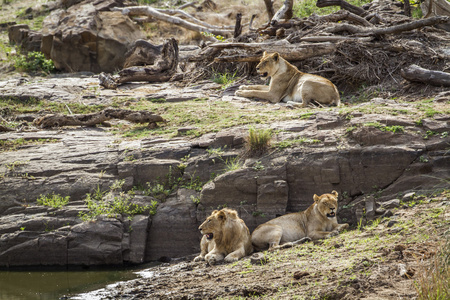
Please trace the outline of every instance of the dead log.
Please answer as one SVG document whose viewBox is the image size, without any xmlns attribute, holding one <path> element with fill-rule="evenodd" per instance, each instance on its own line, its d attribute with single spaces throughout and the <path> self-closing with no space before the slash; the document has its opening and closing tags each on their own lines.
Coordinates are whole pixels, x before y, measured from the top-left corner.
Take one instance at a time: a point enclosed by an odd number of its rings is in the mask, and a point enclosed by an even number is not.
<svg viewBox="0 0 450 300">
<path fill-rule="evenodd" d="M 140 16 L 144 15 L 155 19 L 177 25 L 192 31 L 201 32 L 211 33 L 215 35 L 230 36 L 233 34 L 233 30 L 222 29 L 218 29 L 211 25 L 207 26 L 197 24 L 187 21 L 175 16 L 171 16 L 165 13 L 163 13 L 149 6 L 135 6 L 131 7 L 121 8 L 116 7 L 111 10 L 117 11 L 121 11 L 123 15 L 134 16 Z"/>
<path fill-rule="evenodd" d="M 174 38 L 170 38 L 164 42 L 163 47 L 161 51 L 161 56 L 158 58 L 153 66 L 145 67 L 132 67 L 123 69 L 117 74 L 120 76 L 117 82 L 119 84 L 127 82 L 136 81 L 159 82 L 164 82 L 169 80 L 176 72 L 178 64 L 179 54 L 178 43 Z"/>
<path fill-rule="evenodd" d="M 117 119 L 126 120 L 135 123 L 148 123 L 153 126 L 158 122 L 165 122 L 165 120 L 160 116 L 148 111 L 136 111 L 121 109 L 111 109 L 106 109 L 96 113 L 88 114 L 65 115 L 61 114 L 49 114 L 34 120 L 34 125 L 43 128 L 67 126 L 92 126 L 103 123 L 112 119 Z"/>
<path fill-rule="evenodd" d="M 108 89 L 115 89 L 120 84 L 135 81 L 158 82 L 162 82 L 169 81 L 176 72 L 179 59 L 179 50 L 177 41 L 173 38 L 164 41 L 161 51 L 161 55 L 156 60 L 154 65 L 150 66 L 135 66 L 123 69 L 118 73 L 118 77 L 113 77 L 110 75 L 102 73 L 99 76 L 100 85 Z"/>
<path fill-rule="evenodd" d="M 139 66 L 150 65 L 154 64 L 156 60 L 161 54 L 162 45 L 154 45 L 150 43 L 145 40 L 138 40 L 134 42 L 131 48 L 125 55 L 125 59 L 124 68 L 135 66 Z"/>
<path fill-rule="evenodd" d="M 284 58 L 289 61 L 300 61 L 308 58 L 330 54 L 336 50 L 336 44 L 327 42 L 319 43 L 292 44 L 280 46 L 280 44 L 272 43 L 261 43 L 263 44 L 252 43 L 244 47 L 245 43 L 239 45 L 250 50 L 250 53 L 217 57 L 213 60 L 216 62 L 258 62 L 261 58 L 263 51 L 272 52 L 277 52 Z M 235 45 L 242 43 L 231 43 Z"/>
<path fill-rule="evenodd" d="M 355 14 L 360 16 L 364 16 L 367 12 L 362 8 L 355 6 L 343 0 L 319 0 L 316 2 L 316 6 L 320 8 L 331 6 L 340 6 L 341 9 L 344 9 L 349 11 Z"/>
<path fill-rule="evenodd" d="M 408 67 L 401 70 L 401 76 L 409 81 L 416 82 L 420 82 L 431 85 L 436 86 L 450 87 L 450 73 L 425 69 L 420 67 L 416 65 L 412 65 Z"/>
</svg>

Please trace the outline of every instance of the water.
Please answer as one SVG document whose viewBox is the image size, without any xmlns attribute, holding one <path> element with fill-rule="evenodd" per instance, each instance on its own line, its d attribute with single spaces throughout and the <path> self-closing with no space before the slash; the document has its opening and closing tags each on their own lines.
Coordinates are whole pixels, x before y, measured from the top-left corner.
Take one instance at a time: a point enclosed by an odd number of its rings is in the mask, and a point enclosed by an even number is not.
<svg viewBox="0 0 450 300">
<path fill-rule="evenodd" d="M 153 265 L 147 265 L 136 268 L 123 269 L 118 268 L 79 270 L 81 269 L 71 270 L 57 270 L 53 269 L 25 271 L 23 270 L 0 270 L 0 300 L 56 300 L 65 296 L 69 297 L 78 294 L 102 288 L 109 284 L 121 281 L 131 280 L 140 277 L 136 272 Z"/>
</svg>

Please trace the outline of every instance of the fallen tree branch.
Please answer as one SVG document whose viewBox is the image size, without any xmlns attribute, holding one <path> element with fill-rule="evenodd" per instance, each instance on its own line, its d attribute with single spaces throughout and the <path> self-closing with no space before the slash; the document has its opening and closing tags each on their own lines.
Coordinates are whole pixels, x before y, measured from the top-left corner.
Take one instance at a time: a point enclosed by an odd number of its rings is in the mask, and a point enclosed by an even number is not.
<svg viewBox="0 0 450 300">
<path fill-rule="evenodd" d="M 373 31 L 372 35 L 396 34 L 406 31 L 409 31 L 427 26 L 429 26 L 446 23 L 450 23 L 450 17 L 446 16 L 436 16 L 431 18 L 423 19 L 418 20 L 403 24 L 391 26 L 386 28 L 380 28 Z"/>
<path fill-rule="evenodd" d="M 349 11 L 341 10 L 334 13 L 327 15 L 319 17 L 320 18 L 319 20 L 321 21 L 334 22 L 336 23 L 343 20 L 347 20 L 361 25 L 369 27 L 373 27 L 373 24 L 368 21 L 360 16 Z"/>
<path fill-rule="evenodd" d="M 320 8 L 331 6 L 340 6 L 341 9 L 344 9 L 353 13 L 360 16 L 365 16 L 366 12 L 363 8 L 355 6 L 343 0 L 319 0 L 316 2 L 316 6 Z"/>
<path fill-rule="evenodd" d="M 39 118 L 37 118 L 33 121 L 34 125 L 43 128 L 67 126 L 92 126 L 103 123 L 112 119 L 117 119 L 126 120 L 135 123 L 148 123 L 152 126 L 155 126 L 157 122 L 165 122 L 165 120 L 160 116 L 148 111 L 136 111 L 121 109 L 108 109 L 96 113 L 88 114 L 65 115 L 61 114 L 49 114 Z"/>
<path fill-rule="evenodd" d="M 436 16 L 431 18 L 418 20 L 407 23 L 392 26 L 384 28 L 380 28 L 372 29 L 364 28 L 360 26 L 348 24 L 338 24 L 329 28 L 323 31 L 333 33 L 346 31 L 356 35 L 357 36 L 377 36 L 389 34 L 397 34 L 403 32 L 421 28 L 426 26 L 430 26 L 438 24 L 446 23 L 450 22 L 450 17 L 444 16 Z"/>
<path fill-rule="evenodd" d="M 174 24 L 193 31 L 200 32 L 204 32 L 211 33 L 215 35 L 230 36 L 233 34 L 233 30 L 221 29 L 215 28 L 210 25 L 208 26 L 200 25 L 187 21 L 175 16 L 171 16 L 167 14 L 161 12 L 149 6 L 135 6 L 131 7 L 121 8 L 116 7 L 111 10 L 116 11 L 121 11 L 123 15 L 134 16 L 139 16 L 143 15 L 151 17 L 158 20 Z"/>
<path fill-rule="evenodd" d="M 0 125 L 0 132 L 4 132 L 13 131 L 15 130 L 11 128 L 3 125 Z"/>
<path fill-rule="evenodd" d="M 374 37 L 356 37 L 336 36 L 307 36 L 299 39 L 299 41 L 308 42 L 332 42 L 347 41 L 351 41 L 368 42 L 374 39 L 372 38 Z"/>
<path fill-rule="evenodd" d="M 413 64 L 408 67 L 401 70 L 401 76 L 409 81 L 416 82 L 420 82 L 435 86 L 439 86 L 450 87 L 450 73 L 425 69 Z"/>
<path fill-rule="evenodd" d="M 235 27 L 233 26 L 218 26 L 212 25 L 200 20 L 189 14 L 179 9 L 154 9 L 157 11 L 161 13 L 173 16 L 174 15 L 179 14 L 183 16 L 188 19 L 190 19 L 192 23 L 197 24 L 201 26 L 219 30 L 227 30 L 225 29 L 231 30 Z"/>
</svg>

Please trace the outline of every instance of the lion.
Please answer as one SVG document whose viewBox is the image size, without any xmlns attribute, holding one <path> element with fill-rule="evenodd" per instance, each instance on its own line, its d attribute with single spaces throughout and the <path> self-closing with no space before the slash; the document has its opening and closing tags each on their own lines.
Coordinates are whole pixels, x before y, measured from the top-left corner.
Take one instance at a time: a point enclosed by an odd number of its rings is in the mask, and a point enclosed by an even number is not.
<svg viewBox="0 0 450 300">
<path fill-rule="evenodd" d="M 277 248 L 281 245 L 288 245 L 299 244 L 306 241 L 326 238 L 334 236 L 349 226 L 347 223 L 343 224 L 338 224 L 336 216 L 338 206 L 337 203 L 338 194 L 335 190 L 330 193 L 319 196 L 313 194 L 314 203 L 305 211 L 287 214 L 271 220 L 258 226 L 252 234 L 252 243 L 255 250 L 261 251 L 267 249 Z"/>
<path fill-rule="evenodd" d="M 251 98 L 259 98 L 270 101 L 272 103 L 277 103 L 281 101 L 305 107 L 313 100 L 321 104 L 331 104 L 340 105 L 340 98 L 338 89 L 332 82 L 325 78 L 320 76 L 301 72 L 294 66 L 281 57 L 277 52 L 270 54 L 264 52 L 263 56 L 256 68 L 257 72 L 264 78 L 271 76 L 270 86 L 262 85 L 241 85 L 234 95 Z"/>
<path fill-rule="evenodd" d="M 199 256 L 195 257 L 194 261 L 199 261 L 206 260 L 209 264 L 213 264 L 222 260 L 226 262 L 233 262 L 252 253 L 253 249 L 251 242 L 251 236 L 248 228 L 242 219 L 240 218 L 235 210 L 224 208 L 219 211 L 215 210 L 211 214 L 199 227 L 199 229 L 203 235 L 200 245 L 201 249 L 201 252 Z"/>
</svg>

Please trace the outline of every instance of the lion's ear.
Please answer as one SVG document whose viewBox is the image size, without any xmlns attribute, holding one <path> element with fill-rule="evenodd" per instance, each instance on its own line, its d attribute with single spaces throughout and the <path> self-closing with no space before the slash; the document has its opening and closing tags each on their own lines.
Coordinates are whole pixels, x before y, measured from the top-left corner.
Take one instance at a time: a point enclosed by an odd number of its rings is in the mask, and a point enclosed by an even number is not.
<svg viewBox="0 0 450 300">
<path fill-rule="evenodd" d="M 226 215 L 225 212 L 221 211 L 219 211 L 217 215 L 218 219 L 220 220 L 224 220 L 226 219 Z"/>
<path fill-rule="evenodd" d="M 336 198 L 338 198 L 338 194 L 339 195 L 337 191 L 334 190 L 330 193 L 334 195 L 335 195 Z"/>
<path fill-rule="evenodd" d="M 266 57 L 268 55 L 267 51 L 264 51 L 263 56 L 264 57 Z"/>
<path fill-rule="evenodd" d="M 276 51 L 273 55 L 273 59 L 276 61 L 278 61 L 279 57 L 279 55 Z"/>
<path fill-rule="evenodd" d="M 320 199 L 320 197 L 316 194 L 314 194 L 313 198 L 315 202 L 318 202 Z"/>
</svg>

